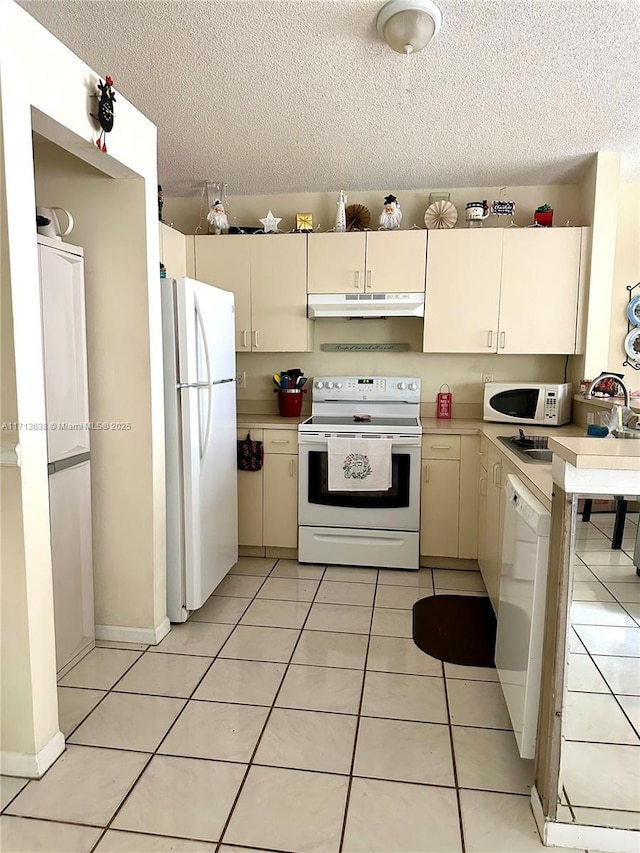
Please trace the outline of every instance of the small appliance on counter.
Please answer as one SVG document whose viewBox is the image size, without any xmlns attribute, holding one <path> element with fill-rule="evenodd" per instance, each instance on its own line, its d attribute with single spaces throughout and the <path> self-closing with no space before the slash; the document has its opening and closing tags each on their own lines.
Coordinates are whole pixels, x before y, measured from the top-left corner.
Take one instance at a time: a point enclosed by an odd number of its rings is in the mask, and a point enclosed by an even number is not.
<svg viewBox="0 0 640 853">
<path fill-rule="evenodd" d="M 556 384 L 526 383 L 505 382 L 499 383 L 485 383 L 484 390 L 484 406 L 483 417 L 486 421 L 549 426 L 558 426 L 570 422 L 571 412 L 571 387 L 570 383 Z"/>
</svg>

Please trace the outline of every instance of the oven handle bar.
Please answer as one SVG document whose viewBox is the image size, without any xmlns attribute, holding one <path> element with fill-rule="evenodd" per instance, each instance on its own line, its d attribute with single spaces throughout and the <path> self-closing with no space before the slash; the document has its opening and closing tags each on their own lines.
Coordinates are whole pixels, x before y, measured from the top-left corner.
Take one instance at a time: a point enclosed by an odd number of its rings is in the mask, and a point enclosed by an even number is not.
<svg viewBox="0 0 640 853">
<path fill-rule="evenodd" d="M 298 444 L 320 444 L 326 446 L 328 438 L 332 438 L 336 437 L 356 440 L 374 438 L 392 439 L 393 447 L 400 446 L 417 447 L 421 447 L 421 435 L 409 435 L 405 436 L 399 435 L 378 435 L 372 436 L 364 433 L 344 435 L 344 434 L 339 435 L 323 433 L 298 433 Z"/>
</svg>

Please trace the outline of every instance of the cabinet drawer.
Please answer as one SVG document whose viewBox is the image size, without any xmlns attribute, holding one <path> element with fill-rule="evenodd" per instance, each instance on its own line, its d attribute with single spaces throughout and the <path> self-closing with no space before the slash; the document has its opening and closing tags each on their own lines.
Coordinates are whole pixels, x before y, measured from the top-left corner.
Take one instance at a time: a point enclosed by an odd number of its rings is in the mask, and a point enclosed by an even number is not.
<svg viewBox="0 0 640 853">
<path fill-rule="evenodd" d="M 298 437 L 297 430 L 264 429 L 264 447 L 265 453 L 298 453 Z"/>
<path fill-rule="evenodd" d="M 461 437 L 458 435 L 446 435 L 444 436 L 432 435 L 423 436 L 422 451 L 422 459 L 460 459 Z"/>
</svg>

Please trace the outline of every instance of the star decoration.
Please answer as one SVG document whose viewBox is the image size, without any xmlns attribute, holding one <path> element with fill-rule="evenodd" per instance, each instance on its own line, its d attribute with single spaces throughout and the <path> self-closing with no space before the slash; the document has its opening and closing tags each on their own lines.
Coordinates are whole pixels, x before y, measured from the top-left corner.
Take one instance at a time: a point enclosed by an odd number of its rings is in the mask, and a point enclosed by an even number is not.
<svg viewBox="0 0 640 853">
<path fill-rule="evenodd" d="M 271 232 L 277 233 L 279 229 L 278 230 L 278 225 L 283 219 L 274 217 L 271 210 L 269 210 L 268 215 L 263 219 L 258 220 L 262 223 L 265 234 L 266 233 Z"/>
</svg>

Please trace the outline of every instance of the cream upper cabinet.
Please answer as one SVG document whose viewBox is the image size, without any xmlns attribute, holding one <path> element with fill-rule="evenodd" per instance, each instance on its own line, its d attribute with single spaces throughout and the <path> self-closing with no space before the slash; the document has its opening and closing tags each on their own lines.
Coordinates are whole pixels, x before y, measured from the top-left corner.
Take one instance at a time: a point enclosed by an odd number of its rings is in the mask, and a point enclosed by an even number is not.
<svg viewBox="0 0 640 853">
<path fill-rule="evenodd" d="M 306 275 L 306 237 L 303 233 L 272 236 L 251 236 L 251 294 L 252 316 L 252 351 L 279 352 L 303 352 L 310 349 L 310 322 L 307 318 Z"/>
<path fill-rule="evenodd" d="M 178 278 L 187 276 L 187 249 L 186 247 L 187 239 L 185 235 L 162 222 L 159 222 L 160 259 L 166 269 L 168 278 Z"/>
<path fill-rule="evenodd" d="M 366 236 L 364 232 L 337 233 L 329 232 L 320 234 L 310 234 L 308 238 L 308 277 L 307 288 L 309 293 L 351 293 L 364 292 L 365 284 L 365 258 Z"/>
<path fill-rule="evenodd" d="M 310 234 L 308 238 L 309 261 L 308 266 L 308 293 L 421 292 L 425 289 L 426 230 L 409 231 L 382 231 L 339 233 Z"/>
<path fill-rule="evenodd" d="M 407 230 L 405 231 L 372 231 L 366 233 L 366 259 L 365 290 L 375 292 L 425 292 L 425 274 L 427 243 L 427 230 Z"/>
<path fill-rule="evenodd" d="M 502 229 L 477 229 L 429 230 L 428 239 L 423 352 L 495 352 L 497 345 L 497 330 L 500 296 L 500 282 L 502 251 Z"/>
<path fill-rule="evenodd" d="M 493 352 L 509 354 L 568 354 L 577 352 L 576 333 L 580 311 L 579 301 L 580 263 L 582 229 L 578 228 L 477 228 L 429 232 L 423 351 L 428 352 Z"/>
<path fill-rule="evenodd" d="M 576 352 L 576 327 L 578 308 L 581 235 L 581 228 L 516 228 L 504 230 L 501 296 L 500 303 L 498 352 L 551 354 Z"/>
<path fill-rule="evenodd" d="M 301 234 L 271 236 L 237 235 L 195 236 L 195 275 L 197 279 L 231 291 L 235 294 L 236 328 L 236 350 L 240 352 L 304 352 L 310 349 L 309 322 L 306 315 L 306 236 Z"/>
</svg>

